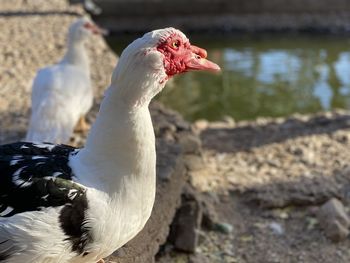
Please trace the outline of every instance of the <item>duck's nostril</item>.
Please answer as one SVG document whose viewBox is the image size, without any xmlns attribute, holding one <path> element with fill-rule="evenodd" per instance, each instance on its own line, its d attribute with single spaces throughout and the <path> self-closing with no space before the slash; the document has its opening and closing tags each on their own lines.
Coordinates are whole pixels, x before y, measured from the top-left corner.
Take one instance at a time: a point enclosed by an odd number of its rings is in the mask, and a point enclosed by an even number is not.
<svg viewBox="0 0 350 263">
<path fill-rule="evenodd" d="M 207 56 L 207 52 L 206 50 L 193 45 L 191 47 L 192 52 L 198 55 L 202 58 L 206 58 Z"/>
</svg>

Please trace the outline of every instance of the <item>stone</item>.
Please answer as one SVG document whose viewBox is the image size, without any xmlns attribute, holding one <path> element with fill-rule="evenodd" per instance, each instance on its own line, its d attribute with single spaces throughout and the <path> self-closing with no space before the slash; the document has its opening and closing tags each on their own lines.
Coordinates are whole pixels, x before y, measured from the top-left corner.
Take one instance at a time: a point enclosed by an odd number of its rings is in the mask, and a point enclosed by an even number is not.
<svg viewBox="0 0 350 263">
<path fill-rule="evenodd" d="M 221 223 L 216 223 L 215 226 L 215 230 L 224 234 L 229 234 L 233 232 L 234 228 L 231 224 L 223 222 L 219 222 Z"/>
<path fill-rule="evenodd" d="M 210 259 L 204 255 L 197 253 L 199 254 L 191 255 L 189 258 L 188 263 L 211 263 Z"/>
<path fill-rule="evenodd" d="M 348 237 L 349 233 L 349 229 L 345 227 L 339 221 L 335 220 L 332 224 L 329 225 L 324 228 L 326 234 L 328 238 L 335 242 L 339 242 L 346 239 Z"/>
<path fill-rule="evenodd" d="M 199 226 L 200 216 L 201 218 L 200 211 L 198 204 L 194 201 L 186 201 L 181 207 L 178 211 L 175 217 L 175 222 L 173 226 L 174 231 L 175 235 L 174 240 L 174 247 L 179 250 L 187 252 L 194 253 L 196 248 L 198 244 L 198 235 L 196 231 Z"/>
<path fill-rule="evenodd" d="M 227 116 L 227 115 L 222 118 L 222 119 L 228 126 L 233 127 L 234 127 L 235 123 L 235 121 L 231 116 Z"/>
<path fill-rule="evenodd" d="M 202 169 L 206 166 L 205 165 L 202 157 L 197 155 L 194 155 L 190 154 L 192 155 L 186 155 L 185 160 L 185 162 L 187 169 L 193 171 L 197 171 Z"/>
<path fill-rule="evenodd" d="M 182 149 L 184 153 L 189 154 L 195 154 L 200 152 L 202 143 L 199 137 L 192 134 L 191 135 L 185 136 L 180 136 L 179 138 L 179 142 L 182 146 Z"/>
<path fill-rule="evenodd" d="M 205 196 L 205 198 L 202 198 L 202 205 L 203 213 L 202 220 L 202 224 L 201 224 L 204 229 L 210 230 L 214 230 L 216 226 L 216 225 L 219 221 L 218 216 L 217 214 L 214 206 L 215 200 L 208 200 L 208 196 Z"/>
<path fill-rule="evenodd" d="M 201 120 L 197 120 L 193 125 L 194 128 L 199 130 L 200 131 L 205 129 L 208 128 L 209 124 L 210 123 L 206 120 L 202 119 Z"/>
<path fill-rule="evenodd" d="M 280 224 L 276 222 L 270 222 L 268 226 L 274 234 L 279 235 L 283 235 L 285 231 L 284 230 L 284 229 L 281 224 Z"/>
<path fill-rule="evenodd" d="M 207 241 L 208 239 L 207 233 L 204 231 L 198 229 L 197 231 L 198 237 L 198 245 L 200 245 Z M 198 250 L 197 248 L 196 252 Z"/>
<path fill-rule="evenodd" d="M 349 234 L 350 219 L 345 210 L 344 206 L 341 201 L 335 198 L 334 197 L 321 206 L 317 214 L 320 225 L 324 231 L 326 236 L 334 242 L 338 242 L 344 240 Z"/>
<path fill-rule="evenodd" d="M 180 207 L 176 213 L 174 220 L 171 226 L 171 231 L 169 237 L 169 241 L 173 244 L 175 249 L 190 253 L 194 253 L 198 244 L 199 237 L 200 233 L 200 227 L 202 219 L 202 208 L 198 198 L 195 191 L 188 185 L 184 188 L 184 192 L 182 196 L 182 202 Z"/>
</svg>

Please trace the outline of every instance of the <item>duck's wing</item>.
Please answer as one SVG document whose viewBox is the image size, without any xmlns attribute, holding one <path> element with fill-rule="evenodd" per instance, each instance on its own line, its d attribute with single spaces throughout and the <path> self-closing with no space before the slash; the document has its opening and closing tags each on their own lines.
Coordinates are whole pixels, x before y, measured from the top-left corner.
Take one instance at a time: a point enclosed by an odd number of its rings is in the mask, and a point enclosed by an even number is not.
<svg viewBox="0 0 350 263">
<path fill-rule="evenodd" d="M 11 256 L 12 254 L 22 250 L 23 249 L 18 249 L 14 243 L 10 238 L 4 240 L 0 242 L 0 262 L 5 260 Z M 4 236 L 1 234 L 0 232 L 0 236 Z"/>
<path fill-rule="evenodd" d="M 40 210 L 44 207 L 52 207 L 61 206 L 75 201 L 85 194 L 85 188 L 74 181 L 74 175 L 68 163 L 71 155 L 77 153 L 78 150 L 72 147 L 64 145 L 56 145 L 47 143 L 39 144 L 22 142 L 0 146 L 0 217 L 10 217 L 18 213 Z"/>
<path fill-rule="evenodd" d="M 79 150 L 66 145 L 56 145 L 48 143 L 39 144 L 24 142 L 19 142 L 0 146 L 0 262 L 15 253 L 17 253 L 25 248 L 13 242 L 13 234 L 18 232 L 19 234 L 23 231 L 19 218 L 14 217 L 20 214 L 22 219 L 28 217 L 36 213 L 42 217 L 44 222 L 45 213 L 51 211 L 50 208 L 58 208 L 57 212 L 58 220 L 60 227 L 72 245 L 72 250 L 83 254 L 84 248 L 89 241 L 89 228 L 86 224 L 86 211 L 88 208 L 88 202 L 85 187 L 75 182 L 75 178 L 71 168 L 69 166 L 69 157 L 77 153 Z"/>
</svg>

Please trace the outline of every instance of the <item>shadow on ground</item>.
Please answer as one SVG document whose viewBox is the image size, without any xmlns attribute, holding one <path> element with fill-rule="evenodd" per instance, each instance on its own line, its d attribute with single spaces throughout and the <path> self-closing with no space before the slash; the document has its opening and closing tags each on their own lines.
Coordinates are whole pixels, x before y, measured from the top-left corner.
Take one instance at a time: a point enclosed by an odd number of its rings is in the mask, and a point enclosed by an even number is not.
<svg viewBox="0 0 350 263">
<path fill-rule="evenodd" d="M 290 118 L 281 123 L 274 122 L 270 122 L 264 125 L 250 124 L 233 128 L 209 128 L 203 131 L 201 135 L 203 142 L 203 148 L 210 149 L 220 152 L 232 153 L 242 151 L 248 151 L 253 148 L 275 143 L 280 143 L 287 140 L 305 136 L 321 134 L 329 134 L 341 129 L 350 128 L 350 115 L 339 115 L 335 114 L 331 119 L 324 115 L 320 116 L 315 116 L 305 121 L 297 118 Z M 224 141 L 226 144 L 218 144 L 217 141 Z"/>
</svg>

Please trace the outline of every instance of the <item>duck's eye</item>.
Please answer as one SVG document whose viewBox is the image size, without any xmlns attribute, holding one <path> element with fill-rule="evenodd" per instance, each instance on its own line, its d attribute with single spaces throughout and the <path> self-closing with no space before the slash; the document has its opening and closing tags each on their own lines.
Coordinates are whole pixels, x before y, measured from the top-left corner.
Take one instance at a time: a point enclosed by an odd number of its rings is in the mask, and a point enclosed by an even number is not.
<svg viewBox="0 0 350 263">
<path fill-rule="evenodd" d="M 178 49 L 180 46 L 180 42 L 178 41 L 174 41 L 172 44 L 173 48 Z"/>
</svg>

